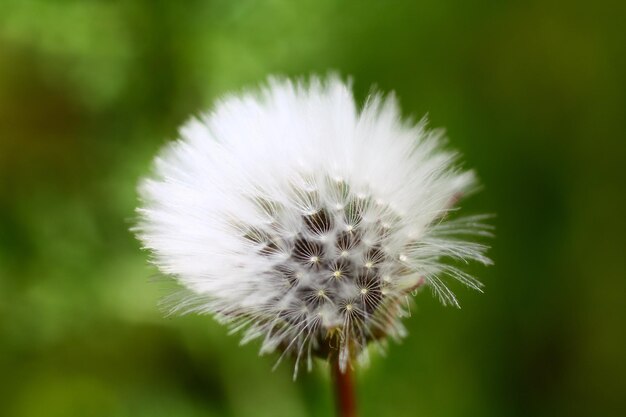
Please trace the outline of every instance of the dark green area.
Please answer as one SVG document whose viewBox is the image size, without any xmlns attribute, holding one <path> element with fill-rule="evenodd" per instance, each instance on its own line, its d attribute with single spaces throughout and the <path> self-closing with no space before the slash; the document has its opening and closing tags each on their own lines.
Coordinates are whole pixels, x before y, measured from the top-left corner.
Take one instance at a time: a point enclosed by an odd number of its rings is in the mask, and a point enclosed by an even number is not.
<svg viewBox="0 0 626 417">
<path fill-rule="evenodd" d="M 391 343 L 386 359 L 376 354 L 370 368 L 359 372 L 359 404 L 363 416 L 495 417 L 626 416 L 626 240 L 624 180 L 626 153 L 626 5 L 623 1 L 342 1 L 338 0 L 104 1 L 3 0 L 0 4 L 0 415 L 13 417 L 164 416 L 326 416 L 333 410 L 327 376 L 319 369 L 293 383 L 288 362 L 271 372 L 276 357 L 257 357 L 257 345 L 238 347 L 238 339 L 207 317 L 164 318 L 156 305 L 169 286 L 158 280 L 128 228 L 133 224 L 136 180 L 147 173 L 153 156 L 188 116 L 207 108 L 224 92 L 256 84 L 272 73 L 299 75 L 335 71 L 352 77 L 360 101 L 373 85 L 396 92 L 407 115 L 429 115 L 433 126 L 446 126 L 452 146 L 463 151 L 467 165 L 477 169 L 485 189 L 464 203 L 465 213 L 497 212 L 492 268 L 472 268 L 487 286 L 483 295 L 456 287 L 463 309 L 443 308 L 426 292 L 420 294 L 408 325 L 411 335 L 400 345 Z"/>
</svg>

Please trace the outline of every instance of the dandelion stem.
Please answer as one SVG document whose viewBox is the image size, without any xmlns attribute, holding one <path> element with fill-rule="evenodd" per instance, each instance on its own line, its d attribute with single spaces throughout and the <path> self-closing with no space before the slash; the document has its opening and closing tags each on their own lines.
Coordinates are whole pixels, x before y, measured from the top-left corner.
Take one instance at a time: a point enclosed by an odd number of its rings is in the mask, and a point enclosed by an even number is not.
<svg viewBox="0 0 626 417">
<path fill-rule="evenodd" d="M 356 408 L 355 392 L 352 371 L 348 368 L 343 372 L 341 371 L 338 359 L 336 358 L 331 361 L 331 371 L 335 394 L 335 398 L 338 417 L 357 417 Z"/>
</svg>

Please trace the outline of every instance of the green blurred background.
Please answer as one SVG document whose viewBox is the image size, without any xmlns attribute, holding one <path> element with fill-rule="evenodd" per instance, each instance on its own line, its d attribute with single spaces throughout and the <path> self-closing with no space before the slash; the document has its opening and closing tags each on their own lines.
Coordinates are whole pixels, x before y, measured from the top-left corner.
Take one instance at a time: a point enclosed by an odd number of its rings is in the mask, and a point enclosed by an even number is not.
<svg viewBox="0 0 626 417">
<path fill-rule="evenodd" d="M 13 417 L 100 416 L 247 416 L 290 417 L 331 415 L 333 398 L 322 367 L 292 383 L 290 363 L 270 372 L 276 357 L 257 357 L 257 344 L 238 347 L 238 339 L 206 316 L 164 318 L 157 305 L 168 285 L 151 279 L 155 274 L 128 228 L 133 223 L 137 179 L 148 172 L 151 158 L 189 116 L 207 108 L 223 92 L 255 85 L 273 73 L 296 75 L 333 71 L 352 76 L 360 101 L 373 85 L 397 92 L 407 116 L 429 114 L 432 126 L 446 126 L 452 146 L 463 151 L 467 165 L 477 169 L 485 189 L 464 203 L 465 213 L 497 213 L 492 268 L 472 268 L 487 286 L 483 295 L 455 286 L 464 309 L 444 308 L 426 292 L 420 295 L 408 324 L 411 335 L 401 344 L 391 344 L 386 359 L 376 355 L 371 366 L 357 375 L 362 416 L 626 416 L 626 302 L 624 165 L 626 149 L 626 1 L 530 1 L 262 1 L 55 1 L 1 0 L 0 5 L 0 415 Z"/>
</svg>

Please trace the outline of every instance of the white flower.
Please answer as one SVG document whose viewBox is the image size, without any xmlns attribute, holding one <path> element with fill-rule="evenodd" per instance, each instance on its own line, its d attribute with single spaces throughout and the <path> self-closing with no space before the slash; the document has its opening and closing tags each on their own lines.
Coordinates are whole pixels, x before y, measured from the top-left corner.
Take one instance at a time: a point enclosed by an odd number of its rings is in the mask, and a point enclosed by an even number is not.
<svg viewBox="0 0 626 417">
<path fill-rule="evenodd" d="M 474 260 L 489 265 L 484 246 L 454 236 L 487 233 L 480 217 L 447 220 L 453 204 L 475 186 L 474 175 L 455 166 L 457 154 L 441 150 L 441 132 L 427 130 L 424 121 L 416 125 L 403 121 L 394 98 L 373 94 L 359 110 L 348 86 L 335 77 L 298 82 L 273 77 L 261 90 L 223 98 L 210 113 L 188 122 L 181 130 L 181 139 L 166 147 L 156 159 L 153 177 L 140 183 L 142 203 L 138 235 L 162 272 L 172 276 L 193 294 L 179 303 L 174 309 L 212 314 L 236 330 L 244 330 L 243 342 L 262 337 L 262 353 L 277 350 L 294 354 L 298 360 L 306 356 L 310 367 L 311 355 L 337 355 L 342 369 L 370 342 L 406 334 L 401 323 L 408 295 L 424 284 L 432 288 L 444 303 L 458 304 L 443 280 L 447 275 L 477 290 L 481 284 L 449 262 Z"/>
</svg>

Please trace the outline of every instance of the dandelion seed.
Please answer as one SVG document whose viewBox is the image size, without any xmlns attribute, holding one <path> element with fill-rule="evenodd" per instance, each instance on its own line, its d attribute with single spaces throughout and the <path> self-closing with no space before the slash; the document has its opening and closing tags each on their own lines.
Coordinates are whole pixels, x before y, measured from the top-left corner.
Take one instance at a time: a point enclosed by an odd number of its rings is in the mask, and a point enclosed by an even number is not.
<svg viewBox="0 0 626 417">
<path fill-rule="evenodd" d="M 312 356 L 333 357 L 340 372 L 344 372 L 369 343 L 387 337 L 402 338 L 406 298 L 419 287 L 428 286 L 446 303 L 456 304 L 456 299 L 445 283 L 446 276 L 478 290 L 481 284 L 449 261 L 490 263 L 483 245 L 460 238 L 469 234 L 485 235 L 489 230 L 478 217 L 450 220 L 451 205 L 475 187 L 474 175 L 457 167 L 457 154 L 442 149 L 443 139 L 439 131 L 428 130 L 424 121 L 414 125 L 402 121 L 395 99 L 374 93 L 359 110 L 347 85 L 335 77 L 298 82 L 273 77 L 261 90 L 224 97 L 212 111 L 190 121 L 182 127 L 179 140 L 165 147 L 155 161 L 154 174 L 141 182 L 138 235 L 160 270 L 176 279 L 191 294 L 174 307 L 174 311 L 211 313 L 234 330 L 243 331 L 243 341 L 262 339 L 261 352 L 276 351 L 310 363 Z"/>
</svg>

